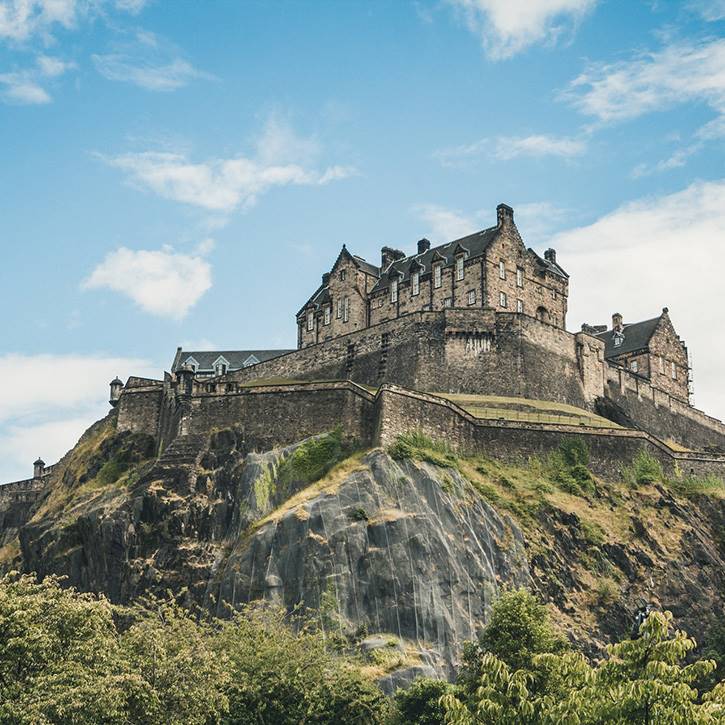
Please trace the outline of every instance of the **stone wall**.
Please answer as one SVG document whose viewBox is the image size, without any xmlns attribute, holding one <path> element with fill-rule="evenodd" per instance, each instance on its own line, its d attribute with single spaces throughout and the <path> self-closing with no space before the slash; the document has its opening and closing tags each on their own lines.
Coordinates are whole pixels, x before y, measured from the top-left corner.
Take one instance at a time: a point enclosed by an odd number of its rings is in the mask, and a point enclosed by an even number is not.
<svg viewBox="0 0 725 725">
<path fill-rule="evenodd" d="M 117 429 L 150 434 L 158 439 L 159 427 L 161 412 L 164 400 L 164 385 L 162 381 L 145 380 L 143 385 L 134 382 L 141 379 L 129 379 L 121 394 L 118 404 L 118 412 Z"/>
</svg>

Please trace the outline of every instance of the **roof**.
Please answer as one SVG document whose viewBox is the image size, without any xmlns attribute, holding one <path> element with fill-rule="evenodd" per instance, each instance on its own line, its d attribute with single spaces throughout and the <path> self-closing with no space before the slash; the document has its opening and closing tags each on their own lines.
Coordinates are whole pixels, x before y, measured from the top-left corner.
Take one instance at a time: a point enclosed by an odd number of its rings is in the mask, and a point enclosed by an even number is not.
<svg viewBox="0 0 725 725">
<path fill-rule="evenodd" d="M 247 365 L 267 361 L 293 351 L 289 349 L 261 350 L 213 351 L 188 351 L 178 348 L 172 366 L 172 372 L 177 372 L 186 362 L 190 357 L 196 361 L 199 370 L 213 370 L 215 362 L 221 357 L 226 360 L 231 370 L 241 369 Z M 250 357 L 255 359 L 250 361 Z"/>
<path fill-rule="evenodd" d="M 610 330 L 594 335 L 599 339 L 605 341 L 605 358 L 617 357 L 623 354 L 632 352 L 646 348 L 660 321 L 661 317 L 657 317 L 652 319 L 635 323 L 623 325 L 623 340 L 619 346 L 615 346 L 615 330 Z"/>
<path fill-rule="evenodd" d="M 421 254 L 417 254 L 394 261 L 383 273 L 380 279 L 372 289 L 371 294 L 387 288 L 391 278 L 396 272 L 400 281 L 410 278 L 410 273 L 416 269 L 422 274 L 430 272 L 433 261 L 440 260 L 447 266 L 453 264 L 456 251 L 459 246 L 467 252 L 469 258 L 480 256 L 496 237 L 499 227 L 495 226 L 429 249 Z"/>
</svg>

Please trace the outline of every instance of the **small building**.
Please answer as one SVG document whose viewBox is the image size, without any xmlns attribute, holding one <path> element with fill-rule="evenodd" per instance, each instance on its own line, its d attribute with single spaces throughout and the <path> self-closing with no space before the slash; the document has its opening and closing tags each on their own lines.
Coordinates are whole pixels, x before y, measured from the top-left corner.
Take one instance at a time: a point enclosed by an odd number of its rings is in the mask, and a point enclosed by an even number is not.
<svg viewBox="0 0 725 725">
<path fill-rule="evenodd" d="M 687 347 L 677 334 L 670 319 L 668 308 L 664 308 L 660 316 L 644 321 L 632 323 L 625 323 L 621 314 L 615 313 L 612 317 L 612 326 L 610 330 L 603 326 L 592 327 L 585 324 L 583 330 L 605 342 L 605 358 L 608 363 L 621 366 L 631 372 L 646 379 L 655 387 L 666 392 L 683 401 L 689 401 L 690 389 L 690 371 Z"/>
<path fill-rule="evenodd" d="M 426 239 L 421 239 L 413 256 L 387 246 L 382 248 L 379 267 L 349 252 L 344 244 L 330 271 L 323 274 L 321 284 L 296 315 L 298 330 L 298 347 L 303 348 L 415 312 L 436 311 L 448 308 L 485 309 L 526 315 L 565 330 L 568 298 L 568 275 L 558 263 L 554 249 L 547 250 L 542 257 L 524 244 L 515 224 L 513 208 L 500 203 L 497 208 L 497 225 L 435 247 Z"/>
<path fill-rule="evenodd" d="M 187 367 L 194 372 L 196 376 L 208 377 L 221 375 L 248 367 L 260 363 L 268 361 L 293 351 L 288 349 L 266 350 L 207 351 L 185 351 L 178 347 L 171 368 L 171 372 L 175 373 L 183 367 Z"/>
</svg>

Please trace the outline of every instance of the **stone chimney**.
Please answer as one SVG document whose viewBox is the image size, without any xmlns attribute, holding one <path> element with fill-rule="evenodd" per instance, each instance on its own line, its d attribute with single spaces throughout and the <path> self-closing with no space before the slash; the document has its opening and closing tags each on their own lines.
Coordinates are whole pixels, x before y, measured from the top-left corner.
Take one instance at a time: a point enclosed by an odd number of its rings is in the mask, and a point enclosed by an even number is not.
<svg viewBox="0 0 725 725">
<path fill-rule="evenodd" d="M 109 402 L 111 406 L 115 407 L 120 399 L 121 392 L 124 386 L 122 381 L 117 377 L 110 382 L 110 397 Z"/>
<path fill-rule="evenodd" d="M 551 248 L 549 249 L 548 249 L 544 252 L 544 256 L 545 260 L 555 264 L 556 262 L 556 250 L 555 250 Z"/>
<path fill-rule="evenodd" d="M 45 463 L 40 457 L 33 463 L 33 479 L 41 479 L 45 472 Z"/>
<path fill-rule="evenodd" d="M 514 210 L 509 206 L 505 204 L 501 203 L 496 207 L 497 213 L 497 225 L 501 227 L 508 223 L 513 223 L 514 215 Z"/>
<path fill-rule="evenodd" d="M 322 286 L 325 287 L 329 285 L 330 278 L 330 274 L 331 273 L 327 272 L 322 274 Z"/>
<path fill-rule="evenodd" d="M 428 239 L 424 238 L 419 240 L 417 244 L 418 252 L 419 255 L 424 253 L 428 251 L 431 247 L 431 243 Z"/>
<path fill-rule="evenodd" d="M 381 271 L 386 270 L 392 262 L 405 257 L 405 252 L 385 246 L 381 250 Z"/>
<path fill-rule="evenodd" d="M 612 331 L 622 331 L 623 327 L 623 316 L 619 313 L 614 313 L 612 316 Z"/>
</svg>

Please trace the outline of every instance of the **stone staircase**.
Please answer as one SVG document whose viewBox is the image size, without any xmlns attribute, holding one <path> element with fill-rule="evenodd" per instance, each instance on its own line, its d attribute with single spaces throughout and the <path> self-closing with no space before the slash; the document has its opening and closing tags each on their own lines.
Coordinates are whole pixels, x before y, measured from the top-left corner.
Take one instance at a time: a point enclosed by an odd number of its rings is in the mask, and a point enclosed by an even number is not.
<svg viewBox="0 0 725 725">
<path fill-rule="evenodd" d="M 193 435 L 179 436 L 173 440 L 158 459 L 155 467 L 168 468 L 174 468 L 182 466 L 192 466 L 197 463 L 206 447 L 207 436 L 203 435 L 191 434 Z"/>
</svg>

